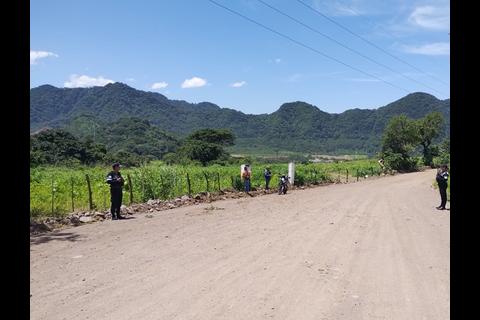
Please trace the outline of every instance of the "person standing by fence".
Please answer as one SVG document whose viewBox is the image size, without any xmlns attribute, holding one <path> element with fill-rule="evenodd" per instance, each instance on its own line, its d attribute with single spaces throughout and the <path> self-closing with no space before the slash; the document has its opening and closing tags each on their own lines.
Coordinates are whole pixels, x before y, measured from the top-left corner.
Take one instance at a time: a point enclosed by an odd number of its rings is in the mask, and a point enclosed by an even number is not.
<svg viewBox="0 0 480 320">
<path fill-rule="evenodd" d="M 442 165 L 437 171 L 436 179 L 439 189 L 441 198 L 441 202 L 440 206 L 436 207 L 436 209 L 441 210 L 445 210 L 446 208 L 447 197 L 448 177 L 449 176 L 448 172 L 448 168 L 446 165 Z"/>
<path fill-rule="evenodd" d="M 265 167 L 264 174 L 266 186 L 265 189 L 268 190 L 269 190 L 269 183 L 271 178 L 272 172 L 271 174 L 270 168 L 267 167 L 266 169 Z"/>
<path fill-rule="evenodd" d="M 247 194 L 250 190 L 250 182 L 251 174 L 249 170 L 248 169 L 248 165 L 246 165 L 242 174 L 242 177 L 244 181 L 245 192 L 247 192 Z"/>
<path fill-rule="evenodd" d="M 106 182 L 110 185 L 111 201 L 111 210 L 112 220 L 124 219 L 126 218 L 120 215 L 120 210 L 122 202 L 122 189 L 124 184 L 124 180 L 119 171 L 121 167 L 119 163 L 115 163 L 112 165 L 113 171 L 107 174 Z"/>
</svg>

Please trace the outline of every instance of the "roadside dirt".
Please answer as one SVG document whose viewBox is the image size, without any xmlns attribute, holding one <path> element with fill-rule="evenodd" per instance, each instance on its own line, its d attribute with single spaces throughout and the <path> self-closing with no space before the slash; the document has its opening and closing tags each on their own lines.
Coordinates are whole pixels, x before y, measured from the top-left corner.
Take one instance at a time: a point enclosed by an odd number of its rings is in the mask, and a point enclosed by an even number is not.
<svg viewBox="0 0 480 320">
<path fill-rule="evenodd" d="M 440 201 L 438 191 L 432 188 L 435 170 L 428 171 L 399 175 L 347 184 L 338 184 L 302 190 L 294 190 L 283 196 L 274 194 L 251 198 L 231 199 L 135 215 L 127 220 L 113 221 L 109 220 L 31 237 L 30 267 L 31 277 L 30 319 L 241 319 L 420 319 L 450 319 L 450 211 L 435 210 Z"/>
</svg>

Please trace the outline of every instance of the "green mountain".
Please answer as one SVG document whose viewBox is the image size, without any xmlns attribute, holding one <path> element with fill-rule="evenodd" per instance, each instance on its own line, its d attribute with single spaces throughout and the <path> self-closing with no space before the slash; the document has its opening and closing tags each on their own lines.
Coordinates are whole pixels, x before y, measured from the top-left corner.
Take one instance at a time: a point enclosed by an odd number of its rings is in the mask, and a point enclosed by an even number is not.
<svg viewBox="0 0 480 320">
<path fill-rule="evenodd" d="M 32 132 L 45 127 L 57 127 L 64 128 L 81 137 L 92 133 L 92 127 L 102 130 L 114 124 L 118 125 L 120 119 L 131 118 L 146 119 L 152 126 L 171 133 L 172 137 L 181 138 L 199 128 L 229 128 L 238 136 L 233 152 L 254 152 L 291 151 L 317 153 L 351 153 L 355 152 L 372 154 L 379 150 L 381 135 L 386 124 L 392 116 L 403 114 L 415 119 L 420 118 L 433 111 L 439 111 L 445 116 L 446 124 L 442 138 L 449 135 L 450 121 L 450 100 L 440 100 L 429 94 L 419 92 L 408 95 L 379 109 L 353 109 L 337 114 L 329 114 L 310 104 L 298 101 L 283 104 L 278 110 L 270 114 L 250 115 L 232 109 L 222 108 L 212 103 L 206 102 L 194 104 L 179 100 L 171 100 L 158 93 L 140 91 L 121 83 L 113 83 L 103 87 L 81 88 L 57 88 L 50 85 L 44 85 L 30 90 L 30 123 Z M 129 126 L 123 128 L 120 121 L 120 127 L 116 132 L 119 139 L 129 135 Z M 154 135 L 147 138 L 153 139 Z"/>
</svg>

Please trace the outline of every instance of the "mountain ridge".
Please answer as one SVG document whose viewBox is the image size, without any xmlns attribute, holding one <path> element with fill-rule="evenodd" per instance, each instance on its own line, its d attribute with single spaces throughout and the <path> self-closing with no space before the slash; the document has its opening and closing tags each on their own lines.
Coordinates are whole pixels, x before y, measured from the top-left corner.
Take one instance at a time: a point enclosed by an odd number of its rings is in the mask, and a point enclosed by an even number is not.
<svg viewBox="0 0 480 320">
<path fill-rule="evenodd" d="M 134 89 L 123 83 L 118 82 L 101 87 L 81 88 L 57 88 L 48 84 L 30 89 L 30 114 L 31 132 L 47 127 L 71 128 L 73 120 L 84 115 L 90 115 L 108 123 L 126 117 L 134 117 L 148 120 L 151 124 L 180 137 L 202 128 L 227 128 L 232 130 L 237 137 L 236 150 L 287 150 L 305 152 L 358 152 L 373 153 L 379 151 L 381 135 L 386 124 L 392 116 L 403 114 L 415 119 L 425 116 L 428 112 L 439 111 L 445 116 L 446 124 L 442 137 L 449 136 L 450 99 L 441 100 L 427 93 L 415 92 L 386 105 L 375 109 L 365 109 L 355 108 L 346 110 L 340 113 L 329 113 L 312 104 L 302 101 L 284 102 L 276 111 L 266 114 L 247 114 L 231 108 L 223 108 L 211 102 L 190 103 L 183 100 L 171 100 L 159 93 Z M 83 133 L 77 130 L 77 134 Z"/>
</svg>

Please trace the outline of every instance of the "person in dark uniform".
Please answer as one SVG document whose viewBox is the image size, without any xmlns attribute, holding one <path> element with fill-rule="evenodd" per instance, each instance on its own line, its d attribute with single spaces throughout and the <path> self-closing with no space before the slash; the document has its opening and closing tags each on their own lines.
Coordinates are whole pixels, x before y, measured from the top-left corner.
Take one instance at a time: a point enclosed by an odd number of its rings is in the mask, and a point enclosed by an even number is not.
<svg viewBox="0 0 480 320">
<path fill-rule="evenodd" d="M 264 174 L 266 186 L 266 190 L 269 190 L 269 183 L 271 179 L 272 174 L 269 167 L 267 167 L 266 169 L 265 167 Z"/>
<path fill-rule="evenodd" d="M 122 189 L 124 184 L 124 180 L 119 171 L 121 167 L 119 163 L 115 163 L 112 165 L 113 171 L 107 174 L 106 182 L 110 185 L 111 201 L 111 208 L 112 220 L 124 219 L 126 218 L 120 215 L 120 210 L 122 202 Z"/>
<path fill-rule="evenodd" d="M 436 207 L 436 209 L 440 210 L 444 210 L 447 208 L 445 208 L 447 200 L 447 196 L 448 176 L 449 176 L 448 172 L 448 168 L 446 165 L 442 165 L 437 171 L 436 179 L 439 189 L 441 198 L 441 202 L 440 206 Z"/>
</svg>

